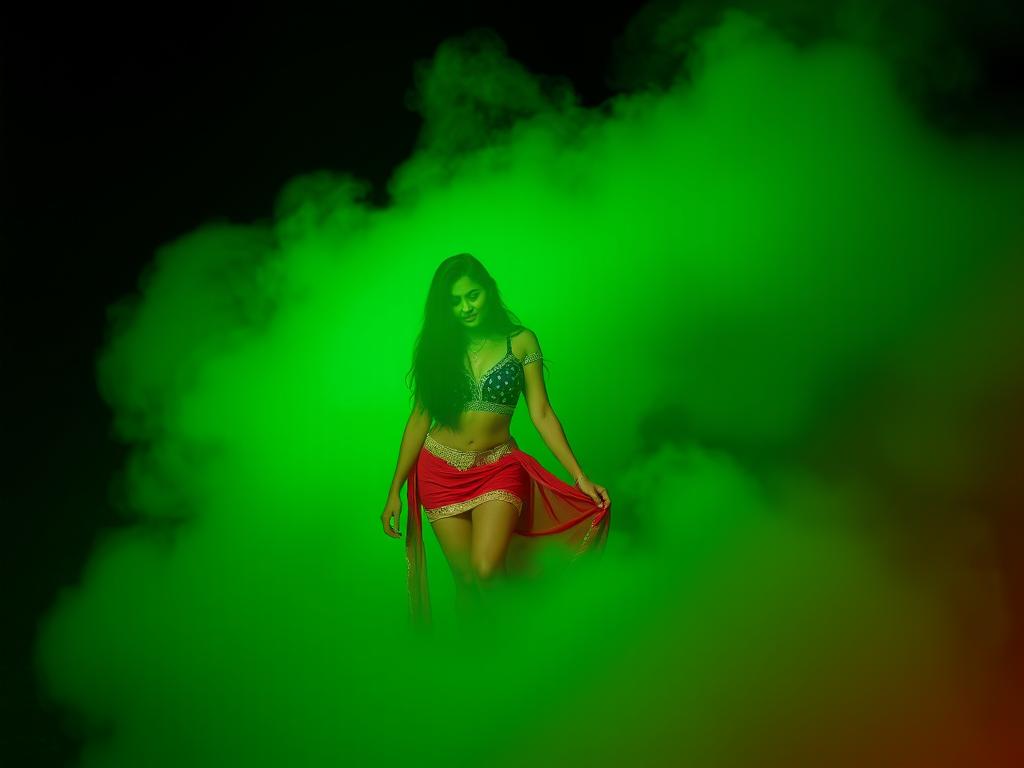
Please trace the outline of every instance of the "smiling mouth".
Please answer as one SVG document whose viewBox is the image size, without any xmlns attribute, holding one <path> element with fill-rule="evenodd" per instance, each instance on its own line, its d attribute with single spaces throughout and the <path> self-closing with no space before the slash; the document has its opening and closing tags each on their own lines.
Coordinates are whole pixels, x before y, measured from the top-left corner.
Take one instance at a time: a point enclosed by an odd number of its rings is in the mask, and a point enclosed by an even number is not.
<svg viewBox="0 0 1024 768">
<path fill-rule="evenodd" d="M 476 317 L 475 313 L 474 315 L 464 316 L 463 318 L 464 320 L 468 320 L 472 319 Z"/>
</svg>

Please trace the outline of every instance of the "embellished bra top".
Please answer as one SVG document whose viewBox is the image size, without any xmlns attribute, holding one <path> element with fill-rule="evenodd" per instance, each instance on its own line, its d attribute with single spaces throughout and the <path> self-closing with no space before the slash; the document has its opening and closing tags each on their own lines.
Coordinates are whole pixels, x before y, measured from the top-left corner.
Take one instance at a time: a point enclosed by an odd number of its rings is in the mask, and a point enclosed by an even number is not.
<svg viewBox="0 0 1024 768">
<path fill-rule="evenodd" d="M 523 388 L 523 369 L 525 365 L 543 359 L 540 351 L 526 355 L 521 362 L 513 355 L 510 335 L 507 339 L 507 355 L 482 375 L 477 382 L 469 370 L 465 370 L 465 375 L 470 381 L 470 399 L 463 407 L 463 411 L 488 411 L 509 415 L 513 414 Z"/>
</svg>

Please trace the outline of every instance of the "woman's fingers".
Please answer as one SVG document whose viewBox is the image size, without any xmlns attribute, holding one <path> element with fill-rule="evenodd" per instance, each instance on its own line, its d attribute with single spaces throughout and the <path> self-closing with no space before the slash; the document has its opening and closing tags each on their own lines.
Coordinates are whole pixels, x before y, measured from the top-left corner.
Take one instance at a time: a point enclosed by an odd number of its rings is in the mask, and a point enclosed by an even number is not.
<svg viewBox="0 0 1024 768">
<path fill-rule="evenodd" d="M 391 525 L 391 518 L 395 515 L 388 514 L 381 517 L 381 519 L 385 534 L 394 538 L 400 537 L 400 531 L 396 532 L 394 528 Z"/>
<path fill-rule="evenodd" d="M 610 499 L 605 488 L 596 484 L 588 482 L 587 483 L 588 487 L 583 487 L 584 484 L 581 483 L 581 488 L 592 500 L 597 506 L 606 507 L 610 505 Z"/>
</svg>

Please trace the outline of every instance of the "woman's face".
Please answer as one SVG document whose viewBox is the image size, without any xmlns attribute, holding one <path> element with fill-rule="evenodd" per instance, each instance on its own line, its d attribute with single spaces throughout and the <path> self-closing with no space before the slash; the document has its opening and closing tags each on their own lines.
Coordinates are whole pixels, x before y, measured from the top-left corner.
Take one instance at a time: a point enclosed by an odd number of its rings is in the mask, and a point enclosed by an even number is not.
<svg viewBox="0 0 1024 768">
<path fill-rule="evenodd" d="M 464 328 L 469 329 L 479 328 L 486 312 L 486 292 L 484 287 L 469 277 L 462 277 L 453 284 L 450 300 L 452 308 L 458 323 Z"/>
</svg>

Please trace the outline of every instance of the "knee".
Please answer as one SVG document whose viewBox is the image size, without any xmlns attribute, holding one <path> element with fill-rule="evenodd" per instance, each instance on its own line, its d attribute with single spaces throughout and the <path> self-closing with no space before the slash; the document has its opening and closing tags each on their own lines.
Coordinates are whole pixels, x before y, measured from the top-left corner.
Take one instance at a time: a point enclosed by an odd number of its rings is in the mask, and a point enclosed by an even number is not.
<svg viewBox="0 0 1024 768">
<path fill-rule="evenodd" d="M 475 558 L 472 563 L 473 569 L 477 579 L 484 581 L 490 580 L 501 574 L 503 567 L 503 562 L 490 558 Z"/>
</svg>

